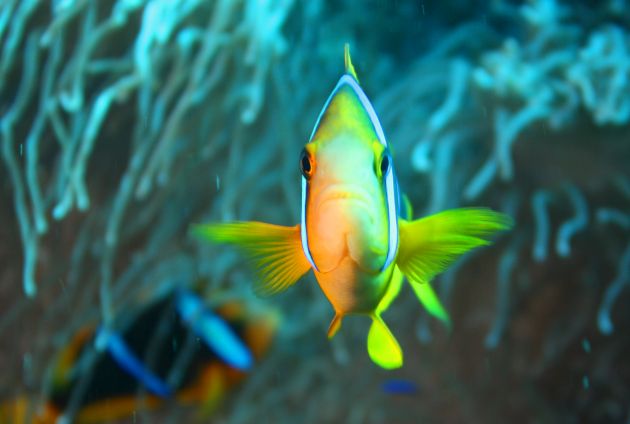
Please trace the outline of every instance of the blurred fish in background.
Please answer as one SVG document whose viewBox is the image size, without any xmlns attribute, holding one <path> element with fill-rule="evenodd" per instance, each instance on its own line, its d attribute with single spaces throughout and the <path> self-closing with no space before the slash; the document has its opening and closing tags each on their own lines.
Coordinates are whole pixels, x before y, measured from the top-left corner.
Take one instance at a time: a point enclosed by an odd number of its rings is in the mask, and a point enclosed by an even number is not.
<svg viewBox="0 0 630 424">
<path fill-rule="evenodd" d="M 214 312 L 214 294 L 249 303 L 253 276 L 234 251 L 198 243 L 186 235 L 190 223 L 255 220 L 280 224 L 298 221 L 300 214 L 299 156 L 325 99 L 343 68 L 338 56 L 348 41 L 362 83 L 395 151 L 397 175 L 419 217 L 456 207 L 485 205 L 515 218 L 515 226 L 491 248 L 465 256 L 433 283 L 441 300 L 452 316 L 450 333 L 419 312 L 414 296 L 401 295 L 383 315 L 405 352 L 405 364 L 395 374 L 372 366 L 365 350 L 366 322 L 348 317 L 343 331 L 329 344 L 324 332 L 332 310 L 312 278 L 263 303 L 284 313 L 271 351 L 252 366 L 242 385 L 216 407 L 212 418 L 226 423 L 259 422 L 262 410 L 268 422 L 627 422 L 630 417 L 630 308 L 630 129 L 630 5 L 627 1 L 573 2 L 556 0 L 508 1 L 339 0 L 335 1 L 69 0 L 5 0 L 0 3 L 0 155 L 0 400 L 9 402 L 23 396 L 42 405 L 51 393 L 50 375 L 57 367 L 57 353 L 69 347 L 89 322 L 98 325 L 102 347 L 127 347 L 138 355 L 121 329 L 158 300 L 189 290 Z M 150 422 L 181 422 L 189 411 L 175 400 L 154 411 L 138 406 L 135 417 Z M 135 382 L 158 370 L 142 360 L 115 362 Z M 423 389 L 411 396 L 391 395 L 382 385 L 390 380 L 409 381 Z M 150 389 L 144 384 L 134 401 L 140 402 Z M 94 386 L 85 396 L 97 396 Z"/>
<path fill-rule="evenodd" d="M 54 424 L 61 421 L 83 423 L 99 423 L 132 418 L 141 411 L 156 410 L 169 401 L 182 405 L 198 405 L 197 419 L 205 419 L 226 399 L 227 391 L 240 382 L 269 348 L 280 317 L 271 310 L 224 299 L 211 311 L 195 293 L 180 290 L 143 307 L 141 311 L 127 311 L 121 318 L 120 329 L 106 335 L 102 329 L 87 325 L 79 330 L 67 345 L 58 352 L 47 379 L 49 384 L 43 402 L 23 397 L 0 404 L 0 418 L 1 422 Z"/>
</svg>

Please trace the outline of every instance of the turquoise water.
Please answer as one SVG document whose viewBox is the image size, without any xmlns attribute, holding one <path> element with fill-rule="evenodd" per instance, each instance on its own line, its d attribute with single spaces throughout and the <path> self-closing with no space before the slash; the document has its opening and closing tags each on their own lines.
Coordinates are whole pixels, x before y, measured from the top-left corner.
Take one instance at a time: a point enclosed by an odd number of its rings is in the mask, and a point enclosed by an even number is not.
<svg viewBox="0 0 630 424">
<path fill-rule="evenodd" d="M 630 397 L 628 285 L 630 278 L 630 5 L 627 1 L 573 2 L 542 0 L 527 2 L 301 1 L 26 1 L 2 0 L 0 8 L 0 342 L 0 405 L 24 398 L 30 406 L 56 403 L 72 417 L 113 385 L 139 404 L 122 422 L 177 422 L 198 415 L 200 404 L 184 407 L 178 399 L 147 413 L 138 402 L 148 388 L 122 370 L 127 386 L 118 387 L 86 352 L 106 358 L 112 354 L 89 341 L 71 364 L 74 380 L 62 391 L 55 387 L 58 354 L 87 325 L 123 334 L 146 368 L 167 380 L 170 374 L 196 375 L 201 371 L 173 358 L 186 350 L 157 342 L 134 343 L 133 327 L 157 304 L 168 304 L 184 288 L 195 291 L 211 312 L 234 299 L 268 317 L 279 315 L 272 346 L 257 359 L 240 385 L 231 387 L 206 416 L 222 422 L 430 422 L 628 422 Z M 253 275 L 243 258 L 227 247 L 205 245 L 189 235 L 190 224 L 214 221 L 253 220 L 291 226 L 300 222 L 300 155 L 324 102 L 344 71 L 343 44 L 349 43 L 357 75 L 379 118 L 391 148 L 401 189 L 408 195 L 417 217 L 460 206 L 486 206 L 513 216 L 515 229 L 497 238 L 494 245 L 465 256 L 433 283 L 453 322 L 451 331 L 425 313 L 407 286 L 384 316 L 405 351 L 404 367 L 388 373 L 372 364 L 364 348 L 369 319 L 350 316 L 332 342 L 325 337 L 333 311 L 311 274 L 281 295 L 259 300 L 251 291 Z M 157 333 L 159 317 L 179 316 L 173 310 L 161 309 L 142 332 Z M 151 352 L 174 360 L 148 364 Z M 175 377 L 166 382 L 176 392 L 186 384 Z M 171 336 L 181 344 L 186 335 Z"/>
</svg>

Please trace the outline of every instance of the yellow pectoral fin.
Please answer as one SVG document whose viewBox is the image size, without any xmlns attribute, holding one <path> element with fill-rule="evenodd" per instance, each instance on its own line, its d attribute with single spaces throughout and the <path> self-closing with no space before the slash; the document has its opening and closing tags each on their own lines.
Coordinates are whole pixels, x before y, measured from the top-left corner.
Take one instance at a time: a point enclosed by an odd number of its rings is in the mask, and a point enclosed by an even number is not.
<svg viewBox="0 0 630 424">
<path fill-rule="evenodd" d="M 443 271 L 455 261 L 460 256 L 476 247 L 490 244 L 488 239 L 493 233 L 511 228 L 511 219 L 506 215 L 492 211 L 488 209 L 463 208 L 449 210 L 417 220 L 411 222 L 403 220 L 399 220 L 400 232 L 400 244 L 397 263 L 404 274 L 411 279 L 418 282 L 428 282 L 437 274 Z"/>
<path fill-rule="evenodd" d="M 233 244 L 240 248 L 252 262 L 258 277 L 254 289 L 258 295 L 272 295 L 285 290 L 292 285 L 309 270 L 310 265 L 303 252 L 301 243 L 300 226 L 288 227 L 259 222 L 231 222 L 196 225 L 192 227 L 192 234 L 214 243 Z"/>
<path fill-rule="evenodd" d="M 369 355 L 373 362 L 385 369 L 391 369 L 400 368 L 403 364 L 403 355 L 401 347 L 380 316 L 376 314 L 372 315 L 373 321 L 369 331 L 367 343 L 368 351 Z"/>
<path fill-rule="evenodd" d="M 418 298 L 430 313 L 448 324 L 449 320 L 448 315 L 440 303 L 429 283 L 433 277 L 443 271 L 454 262 L 457 258 L 476 247 L 490 244 L 488 238 L 496 232 L 510 228 L 512 224 L 511 219 L 506 215 L 482 208 L 464 208 L 449 210 L 411 222 L 403 220 L 399 220 L 400 232 L 400 242 L 397 265 L 408 279 Z"/>
</svg>

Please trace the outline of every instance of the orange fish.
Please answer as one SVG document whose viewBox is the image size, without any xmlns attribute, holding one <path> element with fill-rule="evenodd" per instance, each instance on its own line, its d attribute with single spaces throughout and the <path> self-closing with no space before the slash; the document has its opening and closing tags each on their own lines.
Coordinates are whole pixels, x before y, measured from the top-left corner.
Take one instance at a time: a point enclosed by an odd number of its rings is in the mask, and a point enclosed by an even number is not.
<svg viewBox="0 0 630 424">
<path fill-rule="evenodd" d="M 389 370 L 403 365 L 402 349 L 380 316 L 399 294 L 405 276 L 421 303 L 431 314 L 448 323 L 449 317 L 430 285 L 430 280 L 471 249 L 488 244 L 492 235 L 511 226 L 511 220 L 506 215 L 483 208 L 454 209 L 413 220 L 410 203 L 400 194 L 391 150 L 375 111 L 360 85 L 346 44 L 345 55 L 345 70 L 321 111 L 309 140 L 303 148 L 298 161 L 301 172 L 302 202 L 300 225 L 282 226 L 259 222 L 212 223 L 193 227 L 193 233 L 211 242 L 233 244 L 241 248 L 252 261 L 258 275 L 255 290 L 262 294 L 273 294 L 286 290 L 310 270 L 336 313 L 327 331 L 330 338 L 339 330 L 343 316 L 354 314 L 368 316 L 373 320 L 367 339 L 368 354 L 375 363 Z"/>
<path fill-rule="evenodd" d="M 21 423 L 54 424 L 62 415 L 79 424 L 100 423 L 131 417 L 139 411 L 158 409 L 167 399 L 174 399 L 181 405 L 199 405 L 206 416 L 218 406 L 229 390 L 246 378 L 248 368 L 264 355 L 270 345 L 278 323 L 278 315 L 273 311 L 261 309 L 235 301 L 227 302 L 212 310 L 206 307 L 197 296 L 189 292 L 180 292 L 156 302 L 138 312 L 132 312 L 133 321 L 118 337 L 117 343 L 121 343 L 139 361 L 150 357 L 152 366 L 141 362 L 142 374 L 138 375 L 129 371 L 126 357 L 118 356 L 109 349 L 95 356 L 94 344 L 99 332 L 94 326 L 82 328 L 58 355 L 51 374 L 52 388 L 44 402 L 36 402 L 33 397 L 23 396 L 0 404 L 0 423 Z M 251 363 L 243 363 L 243 352 L 236 348 L 225 350 L 225 345 L 230 343 L 246 347 Z M 169 390 L 162 392 L 151 387 L 145 375 L 150 375 Z M 227 351 L 242 356 L 235 362 L 224 359 Z M 147 393 L 141 400 L 137 395 L 143 385 Z M 160 337 L 156 336 L 158 325 L 165 333 Z M 223 345 L 224 352 L 216 353 L 216 345 Z M 203 339 L 207 336 L 217 336 L 217 340 L 209 341 Z M 230 331 L 236 339 L 230 340 L 231 335 L 225 336 Z M 189 355 L 188 359 L 182 362 L 185 355 Z"/>
</svg>

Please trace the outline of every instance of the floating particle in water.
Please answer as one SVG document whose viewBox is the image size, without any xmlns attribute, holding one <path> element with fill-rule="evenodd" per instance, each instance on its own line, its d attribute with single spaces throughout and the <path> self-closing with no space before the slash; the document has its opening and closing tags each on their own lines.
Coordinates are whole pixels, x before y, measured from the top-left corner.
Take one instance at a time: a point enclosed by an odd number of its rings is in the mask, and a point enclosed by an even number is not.
<svg viewBox="0 0 630 424">
<path fill-rule="evenodd" d="M 583 338 L 585 339 L 582 339 L 582 346 L 583 350 L 587 353 L 590 353 L 591 351 L 591 346 L 590 342 L 587 338 Z"/>
</svg>

